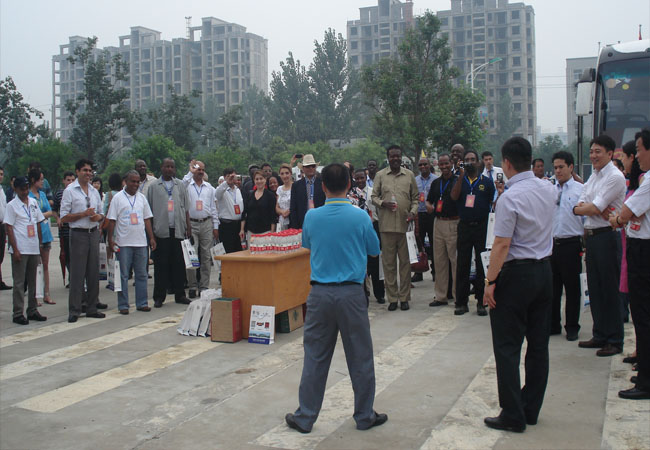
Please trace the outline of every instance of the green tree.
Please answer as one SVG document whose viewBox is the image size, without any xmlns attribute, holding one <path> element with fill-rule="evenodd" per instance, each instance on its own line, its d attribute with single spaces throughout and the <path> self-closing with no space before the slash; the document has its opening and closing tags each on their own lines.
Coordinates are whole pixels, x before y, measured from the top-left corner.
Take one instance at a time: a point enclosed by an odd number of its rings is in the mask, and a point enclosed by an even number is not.
<svg viewBox="0 0 650 450">
<path fill-rule="evenodd" d="M 346 41 L 343 36 L 330 28 L 325 33 L 322 44 L 315 40 L 314 59 L 308 71 L 309 81 L 313 95 L 311 99 L 318 125 L 318 139 L 324 140 L 338 138 L 349 139 L 358 131 L 359 123 L 356 119 L 360 115 L 363 105 L 360 94 L 360 84 L 358 74 L 350 66 L 348 61 Z"/>
<path fill-rule="evenodd" d="M 510 95 L 507 92 L 501 96 L 497 105 L 496 132 L 496 141 L 499 147 L 508 139 L 513 135 L 517 128 L 517 122 L 518 116 L 514 109 Z"/>
<path fill-rule="evenodd" d="M 249 147 L 256 146 L 262 146 L 268 143 L 268 130 L 270 99 L 264 93 L 255 86 L 251 86 L 244 94 L 241 106 L 241 119 L 240 123 L 241 131 L 241 141 L 246 143 Z"/>
<path fill-rule="evenodd" d="M 234 105 L 229 108 L 229 110 L 220 116 L 217 122 L 217 127 L 210 132 L 210 135 L 214 135 L 221 147 L 226 147 L 235 149 L 239 147 L 239 143 L 236 134 L 236 130 L 242 118 L 242 107 L 239 105 Z"/>
<path fill-rule="evenodd" d="M 100 175 L 107 190 L 108 190 L 108 179 L 111 174 L 117 173 L 123 176 L 130 170 L 134 169 L 135 165 L 135 159 L 130 156 L 131 155 L 127 155 L 119 158 L 111 158 L 111 159 L 106 167 Z"/>
<path fill-rule="evenodd" d="M 87 39 L 86 45 L 77 47 L 68 59 L 71 64 L 83 66 L 84 74 L 84 86 L 82 92 L 74 99 L 66 101 L 65 106 L 69 113 L 74 127 L 69 141 L 102 168 L 106 166 L 111 155 L 113 142 L 117 141 L 121 129 L 126 128 L 133 134 L 135 124 L 134 117 L 126 103 L 129 95 L 127 89 L 117 85 L 128 81 L 128 63 L 124 62 L 119 53 L 111 57 L 109 51 L 96 51 L 97 37 Z"/>
<path fill-rule="evenodd" d="M 178 173 L 181 177 L 186 173 L 181 171 L 185 170 L 185 167 L 189 160 L 189 152 L 175 144 L 173 140 L 167 137 L 158 135 L 154 135 L 135 143 L 129 156 L 131 160 L 142 159 L 148 164 L 148 170 L 159 176 L 162 162 L 165 158 L 170 157 L 174 159 Z"/>
<path fill-rule="evenodd" d="M 53 190 L 56 190 L 61 184 L 63 172 L 70 170 L 74 170 L 75 163 L 79 156 L 78 152 L 71 144 L 65 143 L 57 138 L 48 138 L 24 145 L 22 151 L 22 155 L 17 162 L 17 169 L 16 173 L 26 174 L 30 162 L 34 161 L 38 161 L 41 165 L 44 176 L 49 182 Z"/>
<path fill-rule="evenodd" d="M 465 86 L 462 86 L 452 91 L 448 99 L 449 103 L 446 107 L 447 114 L 441 115 L 440 121 L 434 130 L 432 139 L 437 145 L 440 150 L 447 151 L 456 143 L 460 143 L 466 148 L 477 149 L 481 146 L 485 133 L 480 124 L 478 109 L 484 102 L 484 96 L 479 92 L 472 92 L 471 89 Z"/>
<path fill-rule="evenodd" d="M 218 178 L 222 175 L 224 168 L 233 167 L 240 174 L 247 174 L 247 167 L 251 161 L 248 157 L 247 153 L 238 149 L 234 149 L 230 147 L 222 147 L 220 146 L 211 151 L 201 155 L 200 159 L 206 166 L 206 172 L 209 177 L 209 181 L 216 187 Z"/>
<path fill-rule="evenodd" d="M 32 115 L 39 119 L 43 118 L 43 113 L 34 108 L 24 101 L 22 94 L 18 91 L 13 78 L 9 76 L 0 82 L 0 163 L 11 162 L 15 162 L 22 155 L 22 146 L 27 143 L 31 142 L 38 136 L 47 136 L 48 132 L 45 125 L 41 125 L 37 126 L 32 120 Z"/>
<path fill-rule="evenodd" d="M 272 101 L 270 111 L 269 129 L 272 135 L 280 137 L 289 143 L 305 140 L 313 143 L 318 135 L 313 123 L 318 123 L 314 116 L 312 104 L 313 95 L 310 88 L 310 80 L 305 68 L 301 65 L 299 60 L 294 59 L 293 54 L 289 51 L 289 55 L 284 62 L 280 62 L 281 70 L 272 72 L 272 79 L 270 84 Z"/>
<path fill-rule="evenodd" d="M 169 99 L 164 103 L 141 114 L 139 132 L 149 135 L 159 135 L 171 138 L 176 145 L 192 152 L 197 144 L 197 136 L 205 122 L 196 112 L 198 106 L 197 102 L 200 96 L 200 91 L 194 90 L 188 95 L 178 95 L 172 85 L 168 85 Z"/>
<path fill-rule="evenodd" d="M 452 82 L 459 74 L 456 68 L 450 66 L 451 51 L 445 36 L 440 34 L 440 21 L 432 12 L 428 11 L 422 16 L 418 17 L 414 26 L 408 29 L 398 49 L 398 58 L 385 58 L 373 65 L 364 67 L 362 73 L 362 90 L 370 107 L 374 109 L 375 134 L 385 143 L 394 142 L 400 143 L 416 159 L 421 151 L 431 147 L 439 148 L 454 140 L 449 134 L 453 129 L 448 130 L 445 134 L 436 131 L 439 124 L 447 122 L 456 113 L 452 107 L 458 96 Z M 459 124 L 459 129 L 464 128 L 479 127 L 478 118 L 474 119 L 475 114 L 464 111 L 456 117 L 470 119 L 467 123 Z M 470 92 L 466 96 L 475 95 Z"/>
<path fill-rule="evenodd" d="M 575 160 L 575 153 L 574 149 L 570 150 L 564 145 L 558 135 L 551 136 L 546 136 L 536 147 L 533 152 L 533 158 L 541 158 L 544 160 L 547 167 L 552 163 L 552 155 L 557 152 L 563 150 L 568 151 L 573 154 Z"/>
</svg>

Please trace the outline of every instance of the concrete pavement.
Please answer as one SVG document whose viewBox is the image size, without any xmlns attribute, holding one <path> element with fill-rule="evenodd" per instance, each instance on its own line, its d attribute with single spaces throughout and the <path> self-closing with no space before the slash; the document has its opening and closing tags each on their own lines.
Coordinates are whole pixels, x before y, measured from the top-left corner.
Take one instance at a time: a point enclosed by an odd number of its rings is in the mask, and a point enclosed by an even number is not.
<svg viewBox="0 0 650 450">
<path fill-rule="evenodd" d="M 168 298 L 163 308 L 144 313 L 131 308 L 130 316 L 117 315 L 115 294 L 100 286 L 101 300 L 109 305 L 106 319 L 81 318 L 76 324 L 67 324 L 67 291 L 62 283 L 56 241 L 50 257 L 51 293 L 57 304 L 38 308 L 49 321 L 21 326 L 11 323 L 11 291 L 0 292 L 0 448 L 5 449 L 152 449 L 185 448 L 261 449 L 276 448 L 307 449 L 374 448 L 399 449 L 478 448 L 610 448 L 623 449 L 650 448 L 650 401 L 627 401 L 617 398 L 617 390 L 630 387 L 631 366 L 621 363 L 622 357 L 602 358 L 559 335 L 551 338 L 551 369 L 546 398 L 538 424 L 518 435 L 485 428 L 482 418 L 499 413 L 489 318 L 476 316 L 474 306 L 469 314 L 454 317 L 452 307 L 429 308 L 434 288 L 430 278 L 415 284 L 411 311 L 389 312 L 371 299 L 370 314 L 377 374 L 376 410 L 387 413 L 390 421 L 375 430 L 357 431 L 352 417 L 352 393 L 342 348 L 338 346 L 333 358 L 323 410 L 310 435 L 303 435 L 285 427 L 283 414 L 295 410 L 302 363 L 302 328 L 289 334 L 276 334 L 276 343 L 270 346 L 245 343 L 227 344 L 211 343 L 209 339 L 180 336 L 175 327 L 185 307 Z M 582 315 L 580 339 L 590 338 L 591 318 L 588 311 Z M 11 269 L 8 255 L 2 265 L 3 279 L 11 285 Z M 633 327 L 626 325 L 626 353 L 633 350 Z"/>
</svg>

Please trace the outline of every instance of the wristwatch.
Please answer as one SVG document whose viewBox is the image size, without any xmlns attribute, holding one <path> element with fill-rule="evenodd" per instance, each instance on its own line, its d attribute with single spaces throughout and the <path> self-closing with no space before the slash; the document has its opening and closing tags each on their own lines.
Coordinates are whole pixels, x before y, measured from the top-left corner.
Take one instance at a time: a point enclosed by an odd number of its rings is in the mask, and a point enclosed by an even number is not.
<svg viewBox="0 0 650 450">
<path fill-rule="evenodd" d="M 496 279 L 491 281 L 486 277 L 484 280 L 485 282 L 485 287 L 487 287 L 495 284 L 496 283 Z"/>
</svg>

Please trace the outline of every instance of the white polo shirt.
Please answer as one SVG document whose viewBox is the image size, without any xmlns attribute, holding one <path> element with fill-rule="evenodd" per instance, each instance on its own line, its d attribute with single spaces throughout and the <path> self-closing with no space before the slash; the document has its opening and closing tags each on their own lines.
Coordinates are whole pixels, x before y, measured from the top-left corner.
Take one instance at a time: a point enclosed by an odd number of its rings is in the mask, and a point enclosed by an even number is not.
<svg viewBox="0 0 650 450">
<path fill-rule="evenodd" d="M 135 196 L 131 196 L 124 189 L 117 194 L 112 199 L 107 216 L 108 220 L 115 220 L 116 224 L 115 229 L 115 243 L 120 247 L 145 247 L 148 245 L 146 235 L 144 220 L 154 217 L 147 200 L 143 194 L 136 192 Z"/>
<path fill-rule="evenodd" d="M 26 255 L 40 255 L 38 232 L 38 224 L 45 219 L 35 199 L 28 197 L 28 206 L 17 196 L 7 205 L 4 221 L 4 223 L 12 226 L 17 247 L 20 253 Z M 28 231 L 30 226 L 33 232 L 30 238 Z M 13 250 L 10 246 L 9 252 L 13 254 Z"/>
<path fill-rule="evenodd" d="M 650 239 L 650 217 L 648 217 L 650 213 L 650 181 L 648 181 L 649 176 L 644 176 L 641 186 L 625 201 L 625 205 L 633 212 L 636 217 L 640 217 L 640 219 L 634 219 L 629 222 L 626 229 L 627 236 L 630 238 L 644 239 L 646 240 Z"/>
</svg>

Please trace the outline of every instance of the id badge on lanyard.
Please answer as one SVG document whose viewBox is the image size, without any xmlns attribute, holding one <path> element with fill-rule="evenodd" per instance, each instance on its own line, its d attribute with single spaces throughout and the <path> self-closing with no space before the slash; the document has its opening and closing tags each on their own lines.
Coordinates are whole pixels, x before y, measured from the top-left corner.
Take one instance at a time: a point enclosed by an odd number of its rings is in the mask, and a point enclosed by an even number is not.
<svg viewBox="0 0 650 450">
<path fill-rule="evenodd" d="M 443 204 L 443 200 L 441 199 L 439 199 L 436 204 L 436 212 L 440 213 L 441 211 L 442 213 Z"/>
<path fill-rule="evenodd" d="M 202 200 L 196 200 L 196 210 L 199 211 L 203 211 L 203 204 Z"/>
<path fill-rule="evenodd" d="M 174 203 L 173 199 L 169 199 L 167 204 L 168 212 L 172 212 L 174 209 Z"/>
<path fill-rule="evenodd" d="M 465 207 L 468 208 L 473 208 L 475 203 L 475 195 L 471 194 L 468 194 L 466 198 Z"/>
<path fill-rule="evenodd" d="M 27 236 L 30 238 L 34 237 L 36 235 L 35 230 L 35 226 L 34 224 L 30 224 L 28 225 L 27 226 Z"/>
<path fill-rule="evenodd" d="M 133 225 L 137 225 L 138 223 L 138 215 L 136 212 L 132 212 L 131 214 L 130 212 L 130 224 Z"/>
<path fill-rule="evenodd" d="M 236 215 L 237 215 L 241 214 L 241 210 L 239 205 L 238 204 L 234 204 L 234 211 Z"/>
<path fill-rule="evenodd" d="M 419 195 L 419 202 L 424 202 L 425 200 L 425 194 L 424 192 L 420 192 Z"/>
</svg>

